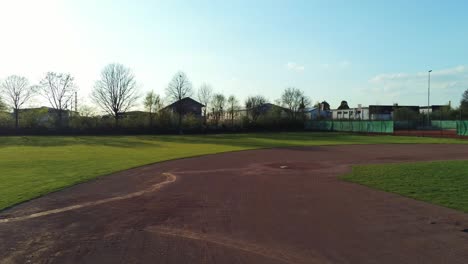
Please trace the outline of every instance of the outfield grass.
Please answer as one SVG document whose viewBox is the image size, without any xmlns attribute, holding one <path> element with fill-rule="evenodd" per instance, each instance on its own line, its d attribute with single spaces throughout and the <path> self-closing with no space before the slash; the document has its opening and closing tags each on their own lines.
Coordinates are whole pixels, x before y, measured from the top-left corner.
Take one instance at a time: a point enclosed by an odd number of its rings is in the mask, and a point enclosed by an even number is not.
<svg viewBox="0 0 468 264">
<path fill-rule="evenodd" d="M 426 162 L 395 164 L 373 165 L 362 165 L 354 166 L 351 173 L 344 176 L 343 179 L 385 191 L 400 194 L 404 196 L 463 211 L 468 213 L 468 161 L 442 161 L 440 162 Z"/>
<path fill-rule="evenodd" d="M 468 141 L 462 141 L 454 139 L 440 139 L 405 137 L 379 136 L 365 136 L 331 133 L 276 133 L 274 134 L 237 134 L 182 136 L 127 136 L 83 137 L 0 137 L 0 210 L 21 202 L 85 181 L 114 172 L 151 163 L 173 159 L 208 154 L 240 150 L 274 147 L 350 144 L 412 143 L 468 143 Z"/>
</svg>

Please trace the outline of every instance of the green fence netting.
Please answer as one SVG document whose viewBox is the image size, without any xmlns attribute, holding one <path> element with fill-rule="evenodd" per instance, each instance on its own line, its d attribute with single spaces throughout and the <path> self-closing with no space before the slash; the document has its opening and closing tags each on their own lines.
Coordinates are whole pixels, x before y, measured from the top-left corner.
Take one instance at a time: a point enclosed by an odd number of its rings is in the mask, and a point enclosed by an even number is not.
<svg viewBox="0 0 468 264">
<path fill-rule="evenodd" d="M 444 130 L 449 130 L 458 128 L 457 127 L 457 125 L 458 121 L 450 120 L 431 120 L 431 125 L 432 127 Z"/>
<path fill-rule="evenodd" d="M 468 136 L 468 121 L 458 121 L 457 124 L 457 135 L 464 136 Z"/>
<path fill-rule="evenodd" d="M 393 121 L 334 121 L 328 120 L 330 121 L 307 121 L 304 127 L 308 130 L 319 131 L 331 131 L 348 132 L 381 133 L 393 133 Z"/>
<path fill-rule="evenodd" d="M 394 130 L 416 130 L 421 129 L 444 130 L 455 130 L 457 127 L 457 121 L 453 120 L 431 120 L 429 126 L 426 121 L 420 120 L 401 120 L 397 121 L 394 121 Z"/>
<path fill-rule="evenodd" d="M 410 130 L 415 129 L 419 126 L 420 126 L 421 121 L 406 120 L 402 121 L 398 120 L 400 121 L 394 121 L 394 130 Z"/>
</svg>

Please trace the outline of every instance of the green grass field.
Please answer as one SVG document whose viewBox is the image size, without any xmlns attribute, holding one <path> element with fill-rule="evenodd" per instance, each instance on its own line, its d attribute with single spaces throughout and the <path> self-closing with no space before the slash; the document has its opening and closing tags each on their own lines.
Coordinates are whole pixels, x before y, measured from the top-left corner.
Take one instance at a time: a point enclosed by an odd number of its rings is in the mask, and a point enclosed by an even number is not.
<svg viewBox="0 0 468 264">
<path fill-rule="evenodd" d="M 342 178 L 346 180 L 385 191 L 400 194 L 404 196 L 460 210 L 468 213 L 468 161 L 444 161 L 442 162 L 426 162 L 395 164 L 371 165 L 364 165 L 354 166 L 351 173 Z"/>
<path fill-rule="evenodd" d="M 273 134 L 234 134 L 212 135 L 176 136 L 131 136 L 83 137 L 0 137 L 0 210 L 21 202 L 85 181 L 114 172 L 151 163 L 179 158 L 231 151 L 275 147 L 325 145 L 348 144 L 414 143 L 468 143 L 468 142 L 454 139 L 440 139 L 405 137 L 379 136 L 366 136 L 331 133 L 277 133 Z"/>
</svg>

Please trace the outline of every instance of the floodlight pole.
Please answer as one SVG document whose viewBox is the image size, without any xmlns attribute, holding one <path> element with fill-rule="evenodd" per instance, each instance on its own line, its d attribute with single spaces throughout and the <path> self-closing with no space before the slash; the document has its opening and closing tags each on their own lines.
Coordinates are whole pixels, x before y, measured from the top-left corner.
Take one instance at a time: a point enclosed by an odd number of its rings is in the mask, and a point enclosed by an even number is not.
<svg viewBox="0 0 468 264">
<path fill-rule="evenodd" d="M 428 106 L 427 111 L 428 123 L 429 121 L 430 115 L 429 111 L 430 107 L 430 79 L 432 70 L 429 70 L 428 73 L 428 102 L 427 106 Z"/>
</svg>

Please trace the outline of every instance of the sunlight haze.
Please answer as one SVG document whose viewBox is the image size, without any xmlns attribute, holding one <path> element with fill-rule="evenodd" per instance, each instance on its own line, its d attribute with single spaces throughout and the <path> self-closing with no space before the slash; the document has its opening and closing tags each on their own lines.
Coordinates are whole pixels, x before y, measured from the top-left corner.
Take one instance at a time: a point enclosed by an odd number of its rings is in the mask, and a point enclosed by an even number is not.
<svg viewBox="0 0 468 264">
<path fill-rule="evenodd" d="M 427 71 L 432 69 L 432 103 L 458 105 L 462 92 L 468 88 L 468 41 L 466 12 L 468 5 L 466 1 L 429 2 L 425 1 L 338 1 L 70 1 L 26 1 L 1 0 L 0 5 L 0 30 L 2 37 L 0 44 L 0 80 L 12 74 L 24 75 L 33 83 L 38 83 L 48 71 L 71 73 L 76 79 L 81 99 L 90 104 L 89 94 L 103 67 L 109 63 L 118 62 L 134 70 L 142 94 L 152 89 L 164 96 L 167 84 L 178 70 L 185 71 L 196 89 L 205 81 L 212 85 L 215 90 L 226 95 L 234 94 L 242 100 L 251 95 L 264 94 L 272 103 L 286 87 L 296 87 L 304 91 L 314 102 L 326 100 L 335 108 L 341 100 L 347 100 L 351 106 L 374 104 L 400 104 L 423 105 L 427 102 Z M 33 104 L 42 105 L 47 103 L 38 96 Z"/>
</svg>

